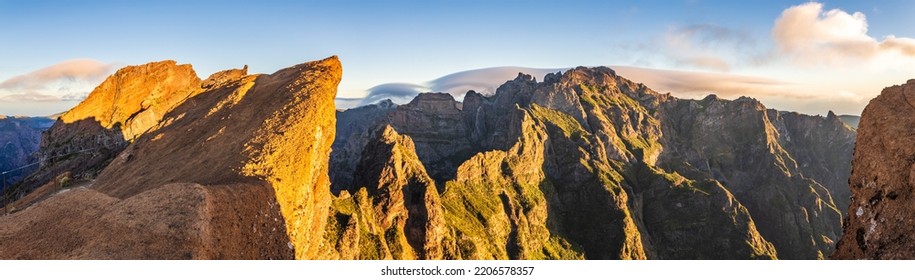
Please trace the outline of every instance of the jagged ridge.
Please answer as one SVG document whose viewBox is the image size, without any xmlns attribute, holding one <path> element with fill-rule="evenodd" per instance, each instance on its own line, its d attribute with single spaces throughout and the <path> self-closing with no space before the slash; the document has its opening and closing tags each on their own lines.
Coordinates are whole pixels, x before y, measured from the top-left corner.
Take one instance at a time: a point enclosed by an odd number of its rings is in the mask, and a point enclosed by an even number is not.
<svg viewBox="0 0 915 280">
<path fill-rule="evenodd" d="M 836 207 L 848 199 L 842 184 L 855 133 L 831 114 L 826 119 L 766 109 L 757 101 L 747 98 L 727 102 L 713 96 L 702 100 L 681 100 L 619 77 L 610 68 L 577 68 L 565 73 L 547 75 L 542 83 L 525 74 L 501 86 L 492 98 L 469 92 L 462 103 L 440 93 L 421 94 L 407 105 L 375 111 L 376 118 L 363 118 L 361 125 L 386 124 L 415 142 L 415 152 L 439 190 L 450 235 L 445 236 L 447 258 L 740 258 L 821 258 L 829 254 L 840 233 L 841 215 Z M 331 166 L 350 164 L 341 154 L 371 156 L 372 149 L 360 149 L 368 134 L 358 131 L 338 139 L 338 146 L 353 150 L 333 151 Z M 362 187 L 373 188 L 371 182 L 340 187 L 357 192 Z"/>
</svg>

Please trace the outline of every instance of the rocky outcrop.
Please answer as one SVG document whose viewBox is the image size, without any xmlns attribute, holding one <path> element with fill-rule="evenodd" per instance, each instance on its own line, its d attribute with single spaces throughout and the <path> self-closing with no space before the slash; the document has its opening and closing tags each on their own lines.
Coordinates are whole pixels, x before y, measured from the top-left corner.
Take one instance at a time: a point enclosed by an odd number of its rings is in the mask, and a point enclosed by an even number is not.
<svg viewBox="0 0 915 280">
<path fill-rule="evenodd" d="M 442 244 L 445 258 L 490 259 L 588 258 L 593 259 L 721 259 L 770 258 L 811 259 L 829 255 L 843 223 L 835 202 L 848 200 L 843 187 L 855 133 L 831 114 L 825 118 L 769 110 L 750 97 L 730 101 L 711 96 L 703 100 L 681 100 L 617 76 L 610 68 L 581 68 L 545 76 L 543 83 L 524 73 L 503 85 L 490 98 L 470 91 L 460 104 L 444 93 L 427 93 L 371 121 L 412 139 L 417 157 L 436 185 L 444 210 L 446 232 Z M 373 179 L 342 187 L 372 200 L 373 195 L 358 188 L 377 188 Z M 372 149 L 359 149 L 363 159 L 378 157 Z"/>
<path fill-rule="evenodd" d="M 74 127 L 64 125 L 85 120 L 95 121 L 99 129 L 117 129 L 126 141 L 130 141 L 141 135 L 157 124 L 165 114 L 188 98 L 198 92 L 201 81 L 189 64 L 178 65 L 175 61 L 167 60 L 136 66 L 130 66 L 119 70 L 96 87 L 83 102 L 60 116 L 60 123 L 51 129 L 50 144 L 61 143 L 57 141 L 80 136 L 73 132 Z M 94 131 L 79 131 L 86 134 Z"/>
<path fill-rule="evenodd" d="M 0 258 L 151 258 L 155 259 L 190 258 L 325 258 L 328 254 L 323 238 L 331 201 L 328 163 L 330 147 L 335 132 L 334 99 L 343 70 L 336 56 L 283 69 L 269 75 L 247 75 L 244 70 L 231 70 L 218 73 L 203 83 L 196 81 L 186 99 L 161 115 L 161 120 L 142 133 L 122 129 L 121 134 L 136 136 L 89 185 L 64 189 L 28 208 L 0 218 L 0 244 L 17 244 L 0 249 Z M 120 94 L 145 96 L 139 93 L 129 93 L 122 85 Z M 120 80 L 120 84 L 133 85 L 134 81 Z M 102 119 L 99 126 L 105 129 L 108 122 Z M 109 81 L 124 77 L 116 73 Z M 104 94 L 108 91 L 97 90 L 92 94 Z M 146 110 L 157 108 L 154 101 Z M 97 98 L 90 96 L 86 102 L 94 102 Z M 155 76 L 158 71 L 143 72 Z"/>
<path fill-rule="evenodd" d="M 915 207 L 912 190 L 915 189 L 915 137 L 912 137 L 912 128 L 915 123 L 915 80 L 909 80 L 907 83 L 886 88 L 866 106 L 861 116 L 849 183 L 851 190 L 851 200 L 846 212 L 844 233 L 836 251 L 831 258 L 842 259 L 915 259 L 915 238 L 911 234 L 915 222 L 912 214 Z"/>
<path fill-rule="evenodd" d="M 192 96 L 201 92 L 201 81 L 189 64 L 179 65 L 174 61 L 167 60 L 136 66 L 129 66 L 119 70 L 96 87 L 83 102 L 61 115 L 51 128 L 43 134 L 38 157 L 42 163 L 40 170 L 30 175 L 14 192 L 17 199 L 46 184 L 61 174 L 67 173 L 75 181 L 87 181 L 93 178 L 126 146 L 158 124 L 167 113 Z"/>
</svg>

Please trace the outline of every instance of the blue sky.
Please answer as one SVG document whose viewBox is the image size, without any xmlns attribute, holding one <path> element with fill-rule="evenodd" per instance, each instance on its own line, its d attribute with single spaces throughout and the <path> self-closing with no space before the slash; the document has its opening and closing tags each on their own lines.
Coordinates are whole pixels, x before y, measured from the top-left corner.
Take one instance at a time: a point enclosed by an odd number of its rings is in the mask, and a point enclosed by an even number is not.
<svg viewBox="0 0 915 280">
<path fill-rule="evenodd" d="M 835 46 L 824 49 L 813 49 L 803 46 L 811 41 L 789 41 L 791 34 L 777 38 L 773 35 L 776 22 L 788 10 L 806 4 L 801 1 L 300 1 L 145 1 L 0 1 L 0 83 L 73 60 L 83 63 L 70 69 L 91 68 L 92 75 L 60 78 L 47 85 L 12 83 L 0 84 L 0 114 L 42 115 L 67 109 L 101 79 L 97 73 L 110 73 L 118 67 L 168 59 L 192 64 L 202 78 L 218 70 L 249 65 L 251 72 L 269 73 L 286 66 L 338 54 L 344 64 L 344 78 L 338 96 L 348 98 L 363 97 L 369 88 L 386 83 L 424 83 L 459 71 L 502 66 L 541 68 L 610 65 L 763 78 L 783 82 L 778 92 L 748 90 L 743 94 L 755 97 L 772 107 L 823 115 L 828 108 L 841 113 L 857 113 L 882 87 L 905 82 L 904 77 L 915 77 L 913 55 L 905 54 L 910 38 L 915 38 L 915 3 L 908 1 L 826 1 L 818 4 L 818 14 L 825 27 L 810 32 L 828 33 L 835 26 L 855 29 L 858 11 L 867 29 L 863 40 L 859 34 L 832 33 L 817 37 Z M 661 84 L 658 86 L 686 97 L 697 97 L 718 86 L 691 89 Z M 858 59 L 837 61 L 843 51 L 860 53 L 861 47 L 873 52 Z M 810 60 L 811 53 L 831 55 Z M 723 89 L 725 97 L 741 94 Z M 834 9 L 849 16 L 830 15 Z M 42 99 L 26 96 L 37 91 Z M 889 34 L 901 39 L 887 41 Z"/>
</svg>

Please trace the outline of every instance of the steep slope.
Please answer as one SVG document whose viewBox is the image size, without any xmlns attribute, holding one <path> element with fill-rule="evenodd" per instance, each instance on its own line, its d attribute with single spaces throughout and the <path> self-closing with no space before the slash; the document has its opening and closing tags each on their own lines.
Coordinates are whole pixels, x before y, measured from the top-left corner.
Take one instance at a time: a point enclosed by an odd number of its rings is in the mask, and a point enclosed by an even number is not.
<svg viewBox="0 0 915 280">
<path fill-rule="evenodd" d="M 342 71 L 336 56 L 280 70 L 270 75 L 247 75 L 244 69 L 218 72 L 192 90 L 187 99 L 162 115 L 161 120 L 139 135 L 109 163 L 91 185 L 62 191 L 26 209 L 0 218 L 0 244 L 16 244 L 0 249 L 0 258 L 230 258 L 319 258 L 327 253 L 322 248 L 326 219 L 331 200 L 327 164 L 335 123 L 333 102 Z M 87 209 L 72 216 L 71 209 Z"/>
<path fill-rule="evenodd" d="M 838 209 L 846 209 L 849 203 L 850 191 L 847 185 L 847 177 L 852 170 L 848 160 L 854 149 L 856 134 L 854 130 L 832 112 L 828 112 L 824 120 L 817 116 L 811 116 L 790 112 L 779 112 L 769 108 L 767 115 L 779 134 L 779 143 L 788 153 L 797 164 L 798 171 L 794 171 L 819 183 L 829 191 Z"/>
<path fill-rule="evenodd" d="M 870 101 L 861 116 L 849 183 L 851 190 L 851 201 L 845 219 L 844 233 L 836 251 L 831 258 L 842 259 L 915 259 L 915 238 L 911 234 L 915 222 L 912 218 L 914 204 L 912 191 L 915 186 L 915 137 L 912 137 L 912 128 L 915 122 L 915 80 L 910 80 L 904 84 L 885 88 L 880 95 Z"/>
<path fill-rule="evenodd" d="M 826 119 L 768 110 L 758 101 L 747 98 L 729 101 L 710 96 L 700 101 L 679 101 L 663 106 L 666 116 L 666 146 L 671 148 L 662 157 L 662 165 L 692 178 L 704 178 L 718 181 L 734 194 L 737 199 L 749 209 L 761 234 L 774 244 L 780 258 L 795 259 L 822 258 L 829 254 L 841 232 L 841 214 L 834 203 L 830 189 L 842 189 L 843 170 L 847 170 L 847 160 L 853 141 L 853 132 L 833 118 Z M 843 134 L 828 133 L 839 129 Z M 822 183 L 833 184 L 825 188 Z M 805 161 L 799 165 L 798 159 Z"/>
<path fill-rule="evenodd" d="M 23 184 L 15 190 L 15 198 L 19 198 L 48 183 L 61 174 L 68 173 L 71 178 L 79 181 L 93 179 L 109 161 L 131 142 L 159 123 L 164 115 L 193 95 L 201 92 L 200 87 L 201 81 L 189 64 L 179 65 L 174 61 L 167 60 L 136 66 L 129 66 L 119 70 L 110 76 L 91 92 L 85 100 L 72 109 L 62 114 L 50 129 L 42 135 L 39 156 L 42 168 L 24 180 Z"/>
<path fill-rule="evenodd" d="M 676 99 L 620 77 L 608 68 L 577 68 L 561 74 L 548 74 L 541 83 L 526 74 L 504 84 L 490 98 L 470 91 L 461 103 L 442 93 L 422 93 L 409 103 L 362 122 L 386 125 L 415 142 L 415 153 L 440 193 L 449 233 L 444 240 L 446 258 L 522 258 L 663 259 L 820 258 L 829 253 L 841 230 L 841 217 L 832 196 L 847 199 L 842 186 L 855 133 L 831 114 L 825 118 L 774 111 L 747 97 L 732 102 L 711 97 L 701 101 Z M 373 150 L 343 151 L 371 157 Z M 349 186 L 351 192 L 374 184 Z"/>
</svg>

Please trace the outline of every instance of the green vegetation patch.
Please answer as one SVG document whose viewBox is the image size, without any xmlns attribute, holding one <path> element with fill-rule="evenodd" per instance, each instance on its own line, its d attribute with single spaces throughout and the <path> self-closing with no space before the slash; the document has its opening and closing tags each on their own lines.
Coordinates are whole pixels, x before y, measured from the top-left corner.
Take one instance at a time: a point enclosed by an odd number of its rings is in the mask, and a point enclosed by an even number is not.
<svg viewBox="0 0 915 280">
<path fill-rule="evenodd" d="M 566 114 L 540 106 L 536 104 L 531 104 L 531 108 L 530 111 L 535 118 L 543 122 L 551 124 L 560 129 L 567 138 L 573 139 L 580 138 L 587 133 L 576 119 Z"/>
</svg>

